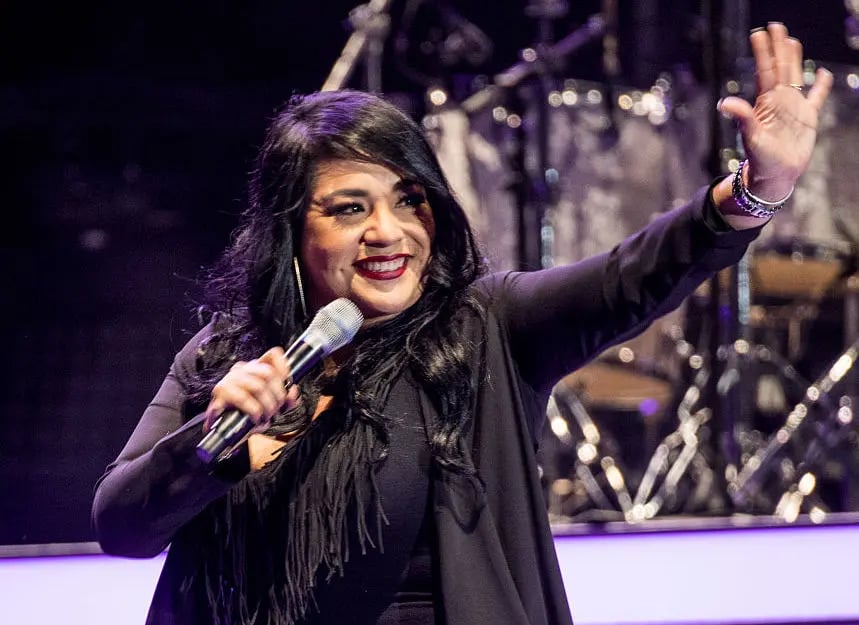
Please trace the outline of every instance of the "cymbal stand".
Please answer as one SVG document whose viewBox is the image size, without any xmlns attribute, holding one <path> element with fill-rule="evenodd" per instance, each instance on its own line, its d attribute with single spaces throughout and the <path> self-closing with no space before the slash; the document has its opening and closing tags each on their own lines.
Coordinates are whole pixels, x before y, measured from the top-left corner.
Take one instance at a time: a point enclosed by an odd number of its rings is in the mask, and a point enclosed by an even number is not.
<svg viewBox="0 0 859 625">
<path fill-rule="evenodd" d="M 712 409 L 715 435 L 716 491 L 724 495 L 728 483 L 734 479 L 739 465 L 739 450 L 736 441 L 736 432 L 741 422 L 739 411 L 743 408 L 739 399 L 745 381 L 741 367 L 742 363 L 732 348 L 736 340 L 746 339 L 740 307 L 748 298 L 747 283 L 747 266 L 740 266 L 728 270 L 729 282 L 726 293 L 722 290 L 718 276 L 711 279 L 710 311 L 715 326 L 710 338 L 709 351 L 713 372 L 708 381 L 706 394 Z M 748 5 L 742 0 L 705 0 L 703 7 L 710 36 L 706 38 L 703 52 L 706 77 L 713 103 L 724 96 L 723 89 L 728 77 L 736 72 L 736 59 L 747 52 L 747 43 L 730 36 L 731 26 L 735 26 L 748 18 Z M 723 119 L 713 105 L 709 115 L 710 145 L 708 152 L 708 170 L 714 176 L 725 173 Z M 731 503 L 730 497 L 724 496 L 724 504 L 729 507 Z"/>
<path fill-rule="evenodd" d="M 708 451 L 703 439 L 711 435 L 703 429 L 712 425 L 712 409 L 701 401 L 706 398 L 711 378 L 718 369 L 714 368 L 709 355 L 694 352 L 691 345 L 680 336 L 678 327 L 674 338 L 677 353 L 687 359 L 687 364 L 694 374 L 677 407 L 678 426 L 661 441 L 650 460 L 636 492 L 630 517 L 634 522 L 653 518 L 665 507 L 673 509 L 679 496 L 681 479 L 688 476 L 696 486 L 697 495 L 690 498 L 690 502 L 701 502 L 709 497 L 708 506 L 724 506 L 722 491 L 714 491 L 717 480 L 712 460 L 706 456 Z M 722 379 L 717 385 L 720 393 L 727 393 L 736 381 L 734 375 L 726 375 L 731 371 L 748 371 L 753 363 L 770 363 L 776 367 L 783 380 L 793 385 L 797 390 L 806 388 L 807 384 L 786 359 L 766 345 L 752 344 L 739 339 L 728 348 L 722 348 L 719 357 L 731 359 L 732 363 L 722 374 Z M 738 459 L 744 451 L 743 436 L 737 431 L 736 444 Z"/>
<path fill-rule="evenodd" d="M 552 265 L 553 226 L 548 218 L 557 196 L 557 171 L 550 167 L 548 156 L 548 127 L 549 119 L 546 82 L 560 64 L 586 46 L 599 40 L 605 34 L 605 21 L 600 13 L 590 16 L 585 23 L 554 43 L 550 42 L 550 23 L 566 11 L 566 3 L 549 0 L 539 0 L 528 6 L 529 16 L 539 19 L 540 41 L 536 46 L 522 51 L 522 60 L 494 76 L 491 84 L 464 100 L 461 105 L 463 112 L 471 114 L 490 106 L 499 107 L 506 112 L 508 125 L 516 130 L 514 145 L 507 157 L 514 181 L 510 187 L 516 203 L 518 231 L 518 264 L 520 269 L 533 269 Z M 535 166 L 526 167 L 526 152 L 529 146 L 522 118 L 525 106 L 520 92 L 525 91 L 525 87 L 531 87 L 531 100 L 535 106 Z"/>
<path fill-rule="evenodd" d="M 323 85 L 320 91 L 331 91 L 343 88 L 359 62 L 363 59 L 365 70 L 365 87 L 368 91 L 378 93 L 382 91 L 381 68 L 382 53 L 390 25 L 390 18 L 387 12 L 392 0 L 372 0 L 350 11 L 349 18 L 353 31 Z"/>
<path fill-rule="evenodd" d="M 813 492 L 816 479 L 812 468 L 820 462 L 825 452 L 840 444 L 855 426 L 853 416 L 853 399 L 845 395 L 836 406 L 831 393 L 851 372 L 859 355 L 859 340 L 856 341 L 842 353 L 822 376 L 806 389 L 805 396 L 790 412 L 781 428 L 744 464 L 735 482 L 729 485 L 729 493 L 737 506 L 749 506 L 760 493 L 764 482 L 770 475 L 788 444 L 793 443 L 810 428 L 811 437 L 797 471 L 802 474 L 790 484 L 777 505 L 776 515 L 788 520 L 796 512 L 803 499 Z M 827 414 L 822 418 L 815 418 L 821 408 L 827 409 Z"/>
<path fill-rule="evenodd" d="M 712 483 L 712 470 L 701 454 L 698 435 L 702 427 L 711 419 L 711 411 L 708 407 L 695 408 L 707 383 L 710 373 L 705 367 L 697 371 L 692 384 L 688 387 L 679 404 L 677 411 L 679 423 L 678 428 L 664 438 L 654 452 L 642 478 L 633 503 L 632 520 L 641 521 L 655 517 L 667 502 L 676 498 L 680 481 L 687 473 L 694 461 L 698 482 Z M 658 481 L 664 473 L 664 478 L 655 494 L 650 497 Z"/>
<path fill-rule="evenodd" d="M 547 98 L 551 83 L 558 69 L 559 60 L 551 55 L 553 40 L 553 22 L 567 14 L 568 6 L 567 0 L 531 0 L 525 9 L 526 15 L 537 20 L 537 42 L 522 53 L 524 61 L 533 63 L 532 79 L 519 83 L 519 90 L 527 89 L 533 106 L 534 144 L 535 163 L 530 167 L 525 154 L 527 147 L 524 129 L 520 123 L 519 152 L 516 158 L 523 188 L 518 194 L 519 256 L 520 269 L 549 268 L 553 263 L 553 248 L 554 233 L 551 217 L 557 198 L 557 171 L 550 167 L 549 151 L 550 115 Z"/>
<path fill-rule="evenodd" d="M 617 463 L 610 448 L 615 442 L 601 432 L 574 390 L 559 383 L 550 398 L 546 413 L 552 430 L 565 446 L 574 447 L 577 459 L 576 466 L 576 477 L 580 480 L 592 502 L 604 513 L 612 514 L 618 508 L 625 519 L 631 518 L 633 504 L 622 469 Z M 613 504 L 594 473 L 597 465 L 601 468 L 618 505 Z M 570 432 L 569 424 L 574 421 L 582 438 L 575 440 Z"/>
<path fill-rule="evenodd" d="M 697 510 L 722 511 L 726 505 L 727 492 L 718 488 L 717 472 L 719 465 L 709 440 L 714 435 L 712 409 L 706 401 L 712 376 L 721 369 L 714 367 L 706 343 L 696 348 L 683 337 L 681 328 L 673 327 L 667 336 L 673 343 L 673 356 L 680 358 L 691 373 L 691 379 L 676 407 L 677 425 L 655 448 L 635 486 L 633 496 L 627 469 L 619 456 L 622 447 L 610 432 L 602 431 L 580 398 L 579 390 L 567 384 L 559 384 L 554 390 L 547 411 L 550 426 L 557 439 L 575 455 L 574 477 L 584 490 L 592 507 L 589 512 L 576 514 L 574 520 L 624 520 L 630 523 L 647 521 L 664 512 L 693 512 Z M 789 384 L 793 395 L 806 391 L 808 384 L 785 358 L 768 346 L 739 340 L 730 346 L 734 370 L 750 371 L 757 362 L 775 366 L 782 381 Z M 761 448 L 760 436 L 756 431 L 738 435 L 738 452 L 744 459 Z M 710 337 L 710 329 L 703 327 L 701 333 L 703 339 Z M 722 387 L 732 384 L 723 374 Z M 719 358 L 728 357 L 724 348 Z"/>
<path fill-rule="evenodd" d="M 711 491 L 714 480 L 713 471 L 698 441 L 703 437 L 702 428 L 710 419 L 711 409 L 698 406 L 711 371 L 703 363 L 703 357 L 684 339 L 680 328 L 674 328 L 670 336 L 675 348 L 673 354 L 684 359 L 696 373 L 679 406 L 680 425 L 657 446 L 632 498 L 622 464 L 615 457 L 622 447 L 609 433 L 601 432 L 580 398 L 577 390 L 566 384 L 557 385 L 550 400 L 547 412 L 551 428 L 562 444 L 575 450 L 576 461 L 575 475 L 603 519 L 614 514 L 631 524 L 653 518 L 668 502 L 677 502 L 681 479 L 689 476 L 697 486 L 696 492 L 706 495 Z"/>
<path fill-rule="evenodd" d="M 859 400 L 859 367 L 855 367 L 859 346 L 859 273 L 845 279 L 844 318 L 844 336 L 846 349 L 817 384 L 818 388 L 829 391 L 839 383 L 844 389 L 844 393 L 839 399 L 837 406 L 829 406 L 827 415 L 813 424 L 813 437 L 808 443 L 795 471 L 794 479 L 788 484 L 775 507 L 774 516 L 787 521 L 794 521 L 804 506 L 810 508 L 813 514 L 821 514 L 827 510 L 817 491 L 817 469 L 825 462 L 831 460 L 831 454 L 840 448 L 844 450 L 842 491 L 845 510 L 856 510 L 859 505 L 859 495 L 856 491 L 855 477 L 859 472 L 859 428 L 854 420 L 856 407 Z"/>
</svg>

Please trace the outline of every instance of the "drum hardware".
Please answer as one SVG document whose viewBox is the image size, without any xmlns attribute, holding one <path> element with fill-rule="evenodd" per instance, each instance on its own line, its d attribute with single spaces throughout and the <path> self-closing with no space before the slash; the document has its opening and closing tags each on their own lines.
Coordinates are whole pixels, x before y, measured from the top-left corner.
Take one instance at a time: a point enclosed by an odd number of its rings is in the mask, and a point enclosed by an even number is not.
<svg viewBox="0 0 859 625">
<path fill-rule="evenodd" d="M 716 482 L 714 462 L 704 441 L 710 437 L 712 410 L 702 403 L 713 371 L 706 356 L 696 352 L 689 355 L 687 366 L 694 372 L 692 382 L 684 392 L 676 410 L 677 428 L 663 439 L 657 447 L 638 486 L 631 510 L 625 520 L 636 522 L 649 520 L 664 510 L 676 511 L 681 507 L 687 510 L 706 510 L 721 509 L 725 504 L 723 496 L 713 490 Z M 732 356 L 739 360 L 730 371 L 747 371 L 753 363 L 769 362 L 777 367 L 783 380 L 791 383 L 797 388 L 804 388 L 808 384 L 796 372 L 789 362 L 766 345 L 753 345 L 738 340 L 731 348 Z M 681 481 L 687 477 L 695 488 L 684 503 L 678 500 L 682 493 Z M 729 393 L 729 386 L 736 383 L 724 372 L 717 385 L 720 393 Z M 745 436 L 738 430 L 739 445 L 745 457 L 748 453 L 748 443 L 756 441 L 754 436 Z M 727 360 L 727 350 L 722 349 L 718 357 Z M 681 352 L 685 347 L 680 343 Z"/>
<path fill-rule="evenodd" d="M 828 393 L 839 383 L 845 390 L 836 406 L 829 406 L 826 414 L 813 423 L 809 439 L 791 480 L 785 480 L 787 485 L 776 506 L 774 516 L 789 522 L 794 520 L 804 507 L 810 509 L 810 515 L 823 517 L 828 510 L 819 493 L 819 476 L 821 467 L 832 460 L 832 453 L 842 450 L 842 479 L 845 486 L 843 497 L 846 501 L 845 509 L 852 510 L 859 506 L 859 493 L 854 482 L 859 466 L 859 430 L 854 422 L 857 399 L 859 401 L 859 368 L 855 367 L 859 346 L 859 274 L 853 274 L 844 281 L 844 337 L 847 348 L 814 386 Z M 800 409 L 800 414 L 807 418 L 807 413 Z M 782 442 L 777 439 L 776 443 L 770 443 L 775 447 Z M 818 391 L 811 391 L 812 398 Z M 804 406 L 808 412 L 811 406 Z M 789 433 L 795 434 L 796 428 Z"/>
<path fill-rule="evenodd" d="M 767 364 L 775 367 L 775 382 L 781 388 L 802 392 L 802 399 L 777 431 L 769 433 L 750 428 L 751 424 L 740 421 L 735 433 L 741 452 L 741 471 L 725 484 L 736 511 L 770 513 L 781 520 L 794 521 L 803 505 L 816 517 L 826 514 L 827 506 L 819 492 L 822 473 L 841 476 L 853 509 L 859 502 L 855 476 L 859 463 L 859 432 L 853 419 L 859 384 L 859 369 L 855 364 L 859 350 L 859 273 L 844 281 L 844 333 L 849 346 L 812 385 L 796 371 L 790 360 L 767 344 L 751 344 L 744 340 L 735 341 L 733 345 L 719 347 L 719 360 L 727 359 L 728 352 L 742 359 L 732 368 L 744 375 L 755 365 Z M 635 520 L 648 519 L 660 511 L 665 495 L 675 495 L 682 473 L 691 466 L 692 458 L 707 471 L 706 458 L 699 452 L 696 434 L 711 417 L 706 407 L 692 412 L 707 384 L 708 369 L 702 368 L 678 405 L 678 429 L 669 435 L 657 449 L 640 484 L 633 506 Z M 751 328 L 788 327 L 790 353 L 799 353 L 801 340 L 798 326 L 817 318 L 819 308 L 813 303 L 801 302 L 778 307 L 750 307 Z M 762 395 L 763 376 L 759 371 L 750 376 L 758 383 L 753 400 L 746 403 L 758 411 L 774 413 L 777 406 Z M 720 393 L 725 393 L 734 381 L 727 368 L 716 386 Z M 661 490 L 650 496 L 655 478 L 665 471 L 665 479 Z M 764 490 L 764 483 L 776 472 L 780 486 Z M 679 450 L 671 468 L 665 466 L 666 452 Z M 847 391 L 837 403 L 832 396 L 837 385 Z M 785 453 L 788 444 L 797 448 L 789 454 Z"/>
<path fill-rule="evenodd" d="M 754 330 L 763 332 L 782 331 L 786 332 L 786 345 L 784 350 L 789 360 L 795 361 L 800 357 L 805 347 L 804 335 L 807 324 L 819 317 L 819 309 L 816 304 L 808 303 L 793 303 L 780 305 L 753 305 L 750 309 L 749 326 Z M 769 342 L 776 342 L 772 337 Z"/>
<path fill-rule="evenodd" d="M 693 384 L 687 388 L 677 410 L 679 424 L 676 430 L 665 437 L 657 448 L 650 461 L 636 493 L 631 518 L 626 519 L 637 522 L 653 518 L 668 503 L 676 500 L 681 479 L 689 471 L 693 461 L 698 461 L 695 467 L 697 471 L 696 482 L 709 486 L 712 481 L 712 469 L 700 453 L 699 434 L 712 415 L 709 408 L 703 407 L 693 411 L 700 398 L 702 389 L 706 386 L 709 373 L 704 369 L 700 369 L 695 377 Z M 664 474 L 664 479 L 655 494 L 651 495 L 659 479 Z"/>
<path fill-rule="evenodd" d="M 605 519 L 621 520 L 632 513 L 632 499 L 627 486 L 623 468 L 615 458 L 619 448 L 617 441 L 611 436 L 599 429 L 575 391 L 567 384 L 558 384 L 549 401 L 547 413 L 552 431 L 575 455 L 575 476 L 583 487 L 586 495 Z M 555 495 L 570 495 L 576 487 L 567 480 L 561 480 L 551 486 Z M 571 517 L 564 511 L 565 505 L 557 505 L 562 516 Z M 598 468 L 602 470 L 601 479 L 597 477 Z M 573 437 L 571 433 L 575 429 L 579 436 Z M 588 511 L 587 516 L 593 517 L 593 513 Z"/>
<path fill-rule="evenodd" d="M 772 472 L 779 460 L 784 458 L 786 445 L 799 442 L 805 450 L 802 459 L 796 465 L 800 477 L 790 476 L 789 485 L 780 498 L 776 508 L 776 515 L 788 520 L 798 509 L 798 505 L 813 492 L 816 479 L 813 467 L 818 466 L 826 453 L 850 438 L 855 429 L 853 414 L 853 400 L 845 394 L 837 404 L 832 397 L 834 389 L 851 374 L 859 354 L 859 340 L 857 340 L 834 361 L 825 373 L 806 389 L 804 397 L 791 411 L 782 425 L 766 442 L 763 446 L 746 461 L 735 481 L 728 485 L 728 492 L 735 504 L 742 508 L 749 507 L 761 493 L 763 485 Z M 807 440 L 799 440 L 804 435 Z"/>
<path fill-rule="evenodd" d="M 563 432 L 563 442 L 576 453 L 574 477 L 587 496 L 592 508 L 573 516 L 567 520 L 621 519 L 630 523 L 644 522 L 664 513 L 721 509 L 725 504 L 720 493 L 714 491 L 716 479 L 713 459 L 705 440 L 711 437 L 711 409 L 702 403 L 711 371 L 704 356 L 694 352 L 688 359 L 696 369 L 693 381 L 685 391 L 676 409 L 677 428 L 659 441 L 640 479 L 630 474 L 620 455 L 623 450 L 619 441 L 600 427 L 574 388 L 567 385 L 557 387 L 549 407 L 550 422 L 561 419 L 565 427 L 552 426 L 554 433 Z M 826 460 L 828 452 L 847 442 L 859 450 L 858 437 L 852 426 L 852 402 L 843 396 L 837 407 L 830 398 L 832 389 L 849 371 L 859 352 L 859 342 L 841 357 L 820 380 L 809 386 L 786 359 L 766 345 L 745 345 L 741 342 L 735 348 L 742 359 L 744 369 L 754 362 L 770 363 L 777 368 L 781 381 L 805 390 L 805 397 L 792 412 L 786 423 L 768 438 L 759 430 L 747 429 L 736 433 L 742 454 L 742 469 L 726 486 L 736 511 L 755 513 L 765 511 L 788 521 L 798 502 L 813 501 L 814 467 Z M 796 432 L 814 405 L 829 412 L 830 417 L 814 420 L 813 432 L 800 441 Z M 791 441 L 803 449 L 803 457 L 796 462 L 781 452 Z M 770 472 L 778 472 L 781 487 L 763 489 Z M 564 487 L 568 494 L 577 486 L 566 479 Z M 825 506 L 818 500 L 816 509 L 825 511 Z"/>
<path fill-rule="evenodd" d="M 382 57 L 384 42 L 390 29 L 390 18 L 388 11 L 392 0 L 371 0 L 350 11 L 349 18 L 353 31 L 321 88 L 322 91 L 332 91 L 341 89 L 346 84 L 358 63 L 363 59 L 365 71 L 365 87 L 369 92 L 382 93 Z"/>
<path fill-rule="evenodd" d="M 845 20 L 845 39 L 849 47 L 855 50 L 859 50 L 859 0 L 845 0 L 845 6 L 850 14 Z"/>
<path fill-rule="evenodd" d="M 673 346 L 670 354 L 660 351 L 663 360 L 678 359 L 689 373 L 690 380 L 672 411 L 677 426 L 657 442 L 642 471 L 638 473 L 623 457 L 624 446 L 635 440 L 621 441 L 600 423 L 607 408 L 631 411 L 642 404 L 648 394 L 642 389 L 661 390 L 640 368 L 633 368 L 632 350 L 626 345 L 607 351 L 613 359 L 603 360 L 605 354 L 595 362 L 566 377 L 553 393 L 548 412 L 552 431 L 575 456 L 574 466 L 556 485 L 554 513 L 568 521 L 616 519 L 632 523 L 644 522 L 661 514 L 724 511 L 729 495 L 719 488 L 713 436 L 712 410 L 706 401 L 714 370 L 704 344 L 697 349 L 685 339 L 680 325 L 673 324 L 657 333 Z M 805 392 L 810 383 L 796 371 L 790 361 L 769 345 L 739 340 L 718 349 L 717 358 L 724 362 L 732 361 L 731 366 L 718 368 L 722 373 L 715 386 L 720 394 L 730 394 L 741 376 L 754 380 L 752 407 L 770 414 L 783 414 L 788 392 L 794 398 Z M 751 466 L 770 433 L 740 418 L 736 423 L 738 465 Z M 756 508 L 774 510 L 777 501 L 769 492 L 760 491 L 754 497 Z M 666 381 L 665 395 L 653 403 L 654 410 L 671 407 L 676 386 Z M 797 312 L 791 308 L 764 320 L 768 324 L 790 320 Z M 564 498 L 570 497 L 577 491 L 579 499 L 573 514 L 558 512 L 565 509 Z M 760 370 L 763 365 L 775 370 L 764 377 Z M 724 488 L 731 488 L 738 476 L 735 472 Z M 748 507 L 742 500 L 730 501 L 738 507 Z M 623 392 L 622 383 L 631 385 L 631 392 Z M 777 389 L 777 401 L 773 400 L 773 389 Z"/>
<path fill-rule="evenodd" d="M 823 520 L 830 509 L 819 492 L 822 472 L 836 470 L 839 481 L 850 489 L 851 466 L 855 468 L 859 460 L 859 434 L 853 425 L 854 411 L 854 399 L 845 395 L 840 398 L 837 412 L 830 412 L 828 417 L 814 424 L 813 437 L 806 444 L 800 461 L 793 471 L 794 478 L 786 488 L 779 499 L 774 511 L 775 517 L 788 522 L 795 521 L 803 509 L 807 509 L 811 517 L 817 521 Z M 847 509 L 852 509 L 848 504 Z"/>
<path fill-rule="evenodd" d="M 621 456 L 622 446 L 608 428 L 601 428 L 591 412 L 612 409 L 627 409 L 625 416 L 629 421 L 636 418 L 628 412 L 637 404 L 640 418 L 645 420 L 670 407 L 672 386 L 668 386 L 668 396 L 664 398 L 647 398 L 636 388 L 640 396 L 621 393 L 616 397 L 587 390 L 588 378 L 577 372 L 568 376 L 556 387 L 550 400 L 548 413 L 551 430 L 564 445 L 575 454 L 573 480 L 563 479 L 553 486 L 555 496 L 569 496 L 579 488 L 585 495 L 589 509 L 568 511 L 564 516 L 564 504 L 550 505 L 550 511 L 571 521 L 584 520 L 622 520 L 635 524 L 652 518 L 665 508 L 676 510 L 678 504 L 705 507 L 711 505 L 707 500 L 712 492 L 714 477 L 710 462 L 700 442 L 708 437 L 709 408 L 698 406 L 709 373 L 702 356 L 683 338 L 681 329 L 676 324 L 659 333 L 672 342 L 673 350 L 666 358 L 681 359 L 695 374 L 677 408 L 678 427 L 659 440 L 640 474 Z M 598 377 L 610 370 L 611 364 L 598 362 L 583 369 Z M 647 378 L 633 370 L 624 372 L 625 378 L 615 377 L 614 382 L 625 379 L 628 383 L 639 384 Z M 695 503 L 680 500 L 685 477 L 693 493 L 687 498 Z M 618 349 L 619 354 L 631 349 L 627 346 Z M 600 378 L 600 384 L 606 384 L 606 378 Z M 627 366 L 633 360 L 627 356 Z"/>
</svg>

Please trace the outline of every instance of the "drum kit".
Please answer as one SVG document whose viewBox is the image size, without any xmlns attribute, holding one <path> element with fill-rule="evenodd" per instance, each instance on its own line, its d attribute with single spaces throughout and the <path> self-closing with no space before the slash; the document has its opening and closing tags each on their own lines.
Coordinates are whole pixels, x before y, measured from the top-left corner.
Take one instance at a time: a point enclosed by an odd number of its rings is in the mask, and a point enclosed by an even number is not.
<svg viewBox="0 0 859 625">
<path fill-rule="evenodd" d="M 836 68 L 837 86 L 824 114 L 819 143 L 810 169 L 797 188 L 790 211 L 778 217 L 747 255 L 732 279 L 727 271 L 698 290 L 680 310 L 656 322 L 638 338 L 611 349 L 558 383 L 551 397 L 541 463 L 551 518 L 559 522 L 615 520 L 636 523 L 667 515 L 767 514 L 790 522 L 803 515 L 818 519 L 837 512 L 859 511 L 859 431 L 852 416 L 859 396 L 859 278 L 856 249 L 859 227 L 856 136 L 859 132 L 859 79 L 854 68 Z M 605 250 L 645 225 L 651 217 L 641 206 L 671 207 L 709 178 L 700 168 L 707 148 L 707 131 L 698 125 L 709 99 L 682 76 L 663 76 L 650 90 L 613 88 L 578 80 L 561 80 L 541 95 L 547 99 L 548 155 L 556 176 L 553 200 L 541 221 L 542 260 L 566 264 Z M 511 151 L 525 149 L 518 167 L 539 168 L 539 156 L 520 126 L 539 104 L 528 100 L 514 109 L 493 95 L 473 108 L 433 111 L 423 121 L 479 235 L 487 242 L 490 264 L 497 269 L 521 267 L 515 183 L 522 175 L 511 163 Z M 738 302 L 738 335 L 713 344 L 728 300 Z M 605 97 L 616 98 L 615 111 L 607 108 Z M 717 416 L 724 410 L 734 411 L 729 421 Z M 607 126 L 612 125 L 613 137 L 606 141 Z M 735 157 L 725 149 L 726 162 Z"/>
<path fill-rule="evenodd" d="M 550 512 L 556 521 L 622 520 L 633 524 L 664 515 L 761 514 L 792 522 L 804 513 L 819 521 L 829 513 L 859 511 L 859 432 L 853 419 L 859 388 L 859 332 L 859 274 L 847 274 L 849 258 L 825 260 L 777 256 L 770 250 L 750 254 L 752 302 L 777 298 L 784 302 L 777 307 L 755 303 L 746 336 L 709 353 L 706 340 L 696 345 L 686 337 L 692 328 L 701 337 L 712 331 L 712 319 L 696 326 L 689 318 L 699 316 L 710 293 L 703 288 L 686 303 L 685 314 L 658 321 L 635 341 L 614 348 L 558 383 L 548 405 L 549 437 L 544 464 Z M 740 402 L 732 432 L 719 432 L 713 418 L 715 398 L 709 396 L 711 377 L 721 370 L 715 389 L 723 396 L 737 385 Z M 846 348 L 829 351 L 817 333 L 824 305 L 839 304 Z M 730 436 L 739 450 L 739 462 L 720 479 L 727 465 L 718 458 L 723 437 Z M 829 288 L 821 288 L 816 275 L 832 276 Z"/>
</svg>

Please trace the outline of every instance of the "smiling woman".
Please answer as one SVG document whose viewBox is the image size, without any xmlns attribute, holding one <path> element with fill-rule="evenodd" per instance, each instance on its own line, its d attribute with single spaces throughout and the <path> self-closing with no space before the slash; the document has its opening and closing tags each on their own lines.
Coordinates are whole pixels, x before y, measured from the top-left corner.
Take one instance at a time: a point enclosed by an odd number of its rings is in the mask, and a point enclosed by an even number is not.
<svg viewBox="0 0 859 625">
<path fill-rule="evenodd" d="M 430 258 L 434 226 L 432 211 L 421 184 L 403 179 L 385 166 L 367 162 L 338 160 L 320 163 L 314 183 L 311 202 L 305 217 L 301 255 L 309 305 L 315 309 L 338 297 L 349 297 L 361 310 L 368 322 L 383 320 L 404 311 L 417 301 L 422 291 L 424 274 Z"/>
<path fill-rule="evenodd" d="M 92 517 L 103 549 L 121 555 L 152 556 L 171 545 L 149 614 L 148 624 L 234 624 L 480 625 L 572 625 L 545 508 L 535 455 L 549 393 L 557 381 L 615 342 L 635 334 L 679 303 L 713 273 L 740 259 L 766 220 L 743 209 L 760 205 L 776 206 L 809 161 L 819 111 L 832 80 L 824 73 L 806 96 L 789 86 L 801 68 L 801 50 L 781 24 L 751 35 L 761 77 L 758 109 L 735 98 L 722 101 L 721 111 L 741 119 L 749 160 L 734 184 L 726 177 L 607 253 L 574 265 L 538 272 L 485 275 L 470 227 L 417 123 L 377 96 L 349 91 L 320 93 L 294 99 L 270 126 L 250 186 L 250 201 L 244 221 L 212 279 L 214 318 L 177 356 L 170 372 L 128 443 L 98 484 Z M 311 311 L 342 295 L 353 300 L 369 319 L 346 353 L 316 370 L 286 391 L 290 374 L 282 348 L 304 329 Z M 244 413 L 271 441 L 268 461 L 246 447 L 213 467 L 200 461 L 194 450 L 214 418 L 230 407 Z"/>
</svg>

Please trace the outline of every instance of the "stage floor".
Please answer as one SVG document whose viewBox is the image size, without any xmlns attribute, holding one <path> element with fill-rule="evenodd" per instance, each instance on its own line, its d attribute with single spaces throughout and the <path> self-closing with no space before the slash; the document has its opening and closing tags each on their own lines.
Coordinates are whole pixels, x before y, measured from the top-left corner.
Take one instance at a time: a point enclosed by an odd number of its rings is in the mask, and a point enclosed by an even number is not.
<svg viewBox="0 0 859 625">
<path fill-rule="evenodd" d="M 805 522 L 777 527 L 758 517 L 655 520 L 641 525 L 557 526 L 555 544 L 576 625 L 800 623 L 859 623 L 859 597 L 855 589 L 856 558 L 859 553 L 859 515 L 834 515 L 825 526 Z M 3 590 L 3 622 L 25 625 L 134 625 L 142 624 L 164 555 L 146 561 L 102 556 L 94 543 L 70 545 L 33 545 L 0 548 L 0 586 Z"/>
</svg>

